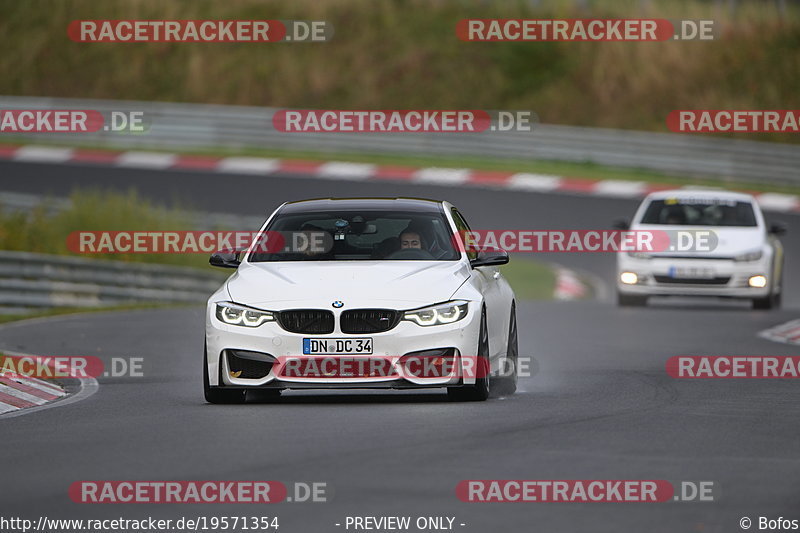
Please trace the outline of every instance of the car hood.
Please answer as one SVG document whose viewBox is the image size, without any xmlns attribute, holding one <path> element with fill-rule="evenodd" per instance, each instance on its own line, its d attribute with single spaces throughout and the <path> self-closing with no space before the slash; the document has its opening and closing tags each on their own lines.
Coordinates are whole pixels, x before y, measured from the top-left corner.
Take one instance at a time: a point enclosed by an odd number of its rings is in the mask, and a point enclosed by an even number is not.
<svg viewBox="0 0 800 533">
<path fill-rule="evenodd" d="M 233 302 L 263 308 L 277 310 L 299 306 L 330 307 L 333 301 L 343 301 L 347 308 L 383 305 L 411 308 L 449 300 L 452 295 L 470 275 L 470 269 L 462 261 L 351 261 L 347 262 L 267 262 L 242 264 L 237 271 L 227 282 L 227 289 Z"/>
<path fill-rule="evenodd" d="M 648 225 L 643 224 L 634 226 L 630 229 L 639 230 L 663 230 L 671 233 L 675 231 L 713 231 L 718 240 L 716 248 L 709 252 L 696 252 L 697 257 L 733 257 L 737 255 L 761 249 L 765 242 L 765 234 L 762 228 L 756 227 L 696 227 L 681 225 Z M 680 250 L 674 250 L 653 254 L 656 255 L 695 255 L 694 251 L 684 252 Z"/>
</svg>

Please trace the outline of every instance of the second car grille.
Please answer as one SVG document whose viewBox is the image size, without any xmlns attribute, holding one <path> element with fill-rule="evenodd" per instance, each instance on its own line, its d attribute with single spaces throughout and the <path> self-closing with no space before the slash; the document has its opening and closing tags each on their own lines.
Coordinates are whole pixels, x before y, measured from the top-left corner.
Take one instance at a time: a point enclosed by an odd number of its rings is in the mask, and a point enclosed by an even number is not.
<svg viewBox="0 0 800 533">
<path fill-rule="evenodd" d="M 278 321 L 282 328 L 293 333 L 322 334 L 328 334 L 334 332 L 334 316 L 332 312 L 324 310 L 314 309 L 299 309 L 284 311 L 278 313 Z"/>
<path fill-rule="evenodd" d="M 654 278 L 657 283 L 666 284 L 680 284 L 703 285 L 724 285 L 728 283 L 730 279 L 730 276 L 722 276 L 711 278 L 674 278 L 662 275 L 655 275 Z"/>
<path fill-rule="evenodd" d="M 340 321 L 340 328 L 343 333 L 352 334 L 376 333 L 387 331 L 395 327 L 399 321 L 400 317 L 400 312 L 388 309 L 356 309 L 345 311 L 341 314 Z"/>
</svg>

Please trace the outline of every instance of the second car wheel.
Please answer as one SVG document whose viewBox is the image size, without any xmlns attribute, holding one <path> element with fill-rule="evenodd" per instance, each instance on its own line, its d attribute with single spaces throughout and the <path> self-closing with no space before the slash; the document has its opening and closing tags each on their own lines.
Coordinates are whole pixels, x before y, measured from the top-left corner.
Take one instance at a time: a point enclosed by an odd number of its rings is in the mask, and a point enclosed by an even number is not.
<svg viewBox="0 0 800 533">
<path fill-rule="evenodd" d="M 622 307 L 638 307 L 645 306 L 647 302 L 647 296 L 633 295 L 629 295 L 617 292 L 618 300 L 618 305 Z"/>
</svg>

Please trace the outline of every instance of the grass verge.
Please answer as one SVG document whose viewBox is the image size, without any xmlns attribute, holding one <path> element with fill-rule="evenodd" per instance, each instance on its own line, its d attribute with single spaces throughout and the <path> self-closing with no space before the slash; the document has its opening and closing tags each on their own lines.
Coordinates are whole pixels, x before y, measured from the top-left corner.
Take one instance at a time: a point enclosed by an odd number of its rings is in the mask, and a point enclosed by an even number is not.
<svg viewBox="0 0 800 533">
<path fill-rule="evenodd" d="M 30 211 L 0 212 L 0 250 L 21 251 L 133 262 L 153 263 L 202 268 L 208 268 L 208 257 L 204 254 L 75 254 L 67 248 L 67 239 L 70 233 L 78 231 L 170 231 L 191 230 L 194 218 L 189 211 L 179 208 L 169 208 L 157 205 L 141 196 L 133 189 L 125 193 L 97 190 L 76 189 L 70 196 L 71 206 L 65 210 L 57 211 L 52 209 L 47 200 L 41 205 Z"/>
<path fill-rule="evenodd" d="M 513 289 L 518 300 L 551 300 L 554 294 L 556 279 L 554 270 L 546 264 L 516 257 L 511 258 L 510 262 L 499 269 Z"/>
</svg>

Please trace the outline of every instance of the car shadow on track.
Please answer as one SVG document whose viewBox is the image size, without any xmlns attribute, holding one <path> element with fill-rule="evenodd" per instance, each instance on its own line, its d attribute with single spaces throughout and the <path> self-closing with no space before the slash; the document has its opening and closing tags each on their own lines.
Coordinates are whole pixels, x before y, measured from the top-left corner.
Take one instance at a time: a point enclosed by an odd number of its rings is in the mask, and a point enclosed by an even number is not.
<svg viewBox="0 0 800 533">
<path fill-rule="evenodd" d="M 303 391 L 284 392 L 279 398 L 258 390 L 252 390 L 247 393 L 247 404 L 390 404 L 397 403 L 401 404 L 416 403 L 451 403 L 446 393 L 437 391 L 425 392 L 412 392 L 394 391 L 386 393 L 380 392 L 362 392 L 344 391 L 337 393 L 326 391 L 321 392 L 316 391 L 312 393 Z"/>
<path fill-rule="evenodd" d="M 744 300 L 740 300 L 709 297 L 696 297 L 692 298 L 682 297 L 664 297 L 654 296 L 649 299 L 648 304 L 648 308 L 661 309 L 683 309 L 695 311 L 716 311 L 739 312 L 752 309 L 750 301 Z"/>
</svg>

